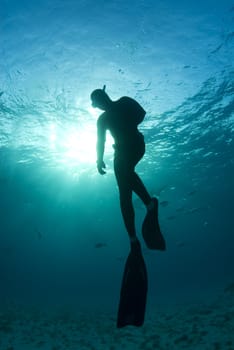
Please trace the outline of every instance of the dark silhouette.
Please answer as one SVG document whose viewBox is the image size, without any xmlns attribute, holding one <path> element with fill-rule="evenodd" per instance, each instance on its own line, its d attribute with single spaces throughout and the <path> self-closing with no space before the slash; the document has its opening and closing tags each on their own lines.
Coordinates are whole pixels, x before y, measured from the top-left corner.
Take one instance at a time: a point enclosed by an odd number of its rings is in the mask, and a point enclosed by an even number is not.
<svg viewBox="0 0 234 350">
<path fill-rule="evenodd" d="M 165 241 L 161 233 L 158 221 L 158 202 L 157 198 L 152 198 L 148 192 L 142 181 L 135 171 L 135 167 L 145 153 L 145 144 L 143 134 L 138 130 L 138 126 L 143 120 L 146 113 L 139 103 L 130 97 L 122 97 L 116 101 L 112 101 L 105 91 L 105 85 L 104 88 L 94 90 L 91 94 L 92 106 L 99 108 L 104 111 L 99 117 L 97 123 L 97 167 L 98 171 L 101 175 L 105 175 L 105 164 L 103 159 L 105 146 L 106 135 L 106 131 L 109 130 L 114 139 L 115 143 L 113 146 L 114 150 L 114 170 L 119 190 L 121 210 L 126 229 L 130 237 L 131 247 L 139 244 L 136 234 L 135 223 L 135 215 L 132 200 L 132 192 L 136 193 L 144 203 L 147 209 L 147 213 L 142 226 L 142 234 L 148 248 L 162 250 L 166 249 Z"/>
<path fill-rule="evenodd" d="M 97 169 L 101 175 L 105 175 L 105 164 L 103 160 L 106 136 L 106 131 L 109 130 L 113 137 L 115 142 L 113 146 L 115 151 L 114 156 L 114 171 L 119 189 L 121 210 L 124 221 L 131 243 L 131 249 L 126 262 L 122 282 L 117 321 L 117 327 L 120 328 L 128 325 L 141 326 L 144 322 L 148 285 L 147 270 L 141 250 L 141 245 L 136 235 L 135 222 L 135 215 L 132 200 L 132 192 L 136 193 L 144 203 L 147 209 L 147 213 L 142 226 L 142 234 L 148 248 L 153 249 L 166 250 L 165 242 L 160 230 L 158 219 L 158 200 L 150 196 L 142 181 L 135 171 L 135 166 L 143 156 L 145 152 L 145 144 L 143 135 L 138 131 L 138 126 L 143 120 L 146 113 L 139 103 L 128 97 L 123 97 L 116 101 L 112 101 L 105 91 L 105 85 L 102 90 L 98 89 L 94 90 L 91 95 L 92 105 L 104 110 L 97 122 Z"/>
<path fill-rule="evenodd" d="M 120 295 L 120 299 L 118 311 L 117 322 L 117 328 L 121 328 L 128 325 L 132 325 L 138 327 L 142 326 L 144 322 L 145 313 L 147 297 L 148 286 L 148 282 L 147 271 L 144 259 L 141 250 L 140 243 L 134 245 L 134 249 L 131 249 L 125 265 Z"/>
</svg>

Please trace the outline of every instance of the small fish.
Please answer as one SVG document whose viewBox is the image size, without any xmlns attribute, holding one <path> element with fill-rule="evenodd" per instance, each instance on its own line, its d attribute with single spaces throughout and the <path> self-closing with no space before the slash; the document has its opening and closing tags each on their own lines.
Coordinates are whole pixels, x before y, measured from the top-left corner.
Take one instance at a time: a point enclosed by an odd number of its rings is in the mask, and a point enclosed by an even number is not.
<svg viewBox="0 0 234 350">
<path fill-rule="evenodd" d="M 171 216 L 167 217 L 167 220 L 172 220 L 176 218 L 175 216 Z"/>
<path fill-rule="evenodd" d="M 42 235 L 41 231 L 39 231 L 39 230 L 35 228 L 35 231 L 39 240 L 41 240 L 43 236 Z"/>
<path fill-rule="evenodd" d="M 178 242 L 175 244 L 179 247 L 184 247 L 185 246 L 185 242 L 181 241 L 179 242 Z"/>
<path fill-rule="evenodd" d="M 234 283 L 232 283 L 227 286 L 226 287 L 224 290 L 225 294 L 226 293 L 234 294 Z"/>
<path fill-rule="evenodd" d="M 190 209 L 189 208 L 188 213 L 195 213 L 200 211 L 200 208 L 196 207 Z"/>
<path fill-rule="evenodd" d="M 164 186 L 159 187 L 161 188 L 155 189 L 152 188 L 150 192 L 153 193 L 154 196 L 159 197 L 162 192 L 166 190 L 165 189 L 169 186 L 167 185 L 162 185 Z"/>
<path fill-rule="evenodd" d="M 0 98 L 4 93 L 2 90 L 0 93 Z"/>
<path fill-rule="evenodd" d="M 95 246 L 95 248 L 100 248 L 105 247 L 108 245 L 104 243 L 96 243 Z"/>
<path fill-rule="evenodd" d="M 187 194 L 190 196 L 194 195 L 197 191 L 195 190 L 192 191 Z"/>
<path fill-rule="evenodd" d="M 190 214 L 202 212 L 205 210 L 207 210 L 207 208 L 205 207 L 193 207 L 195 208 L 191 208 L 185 212 L 187 213 L 185 214 Z"/>
<path fill-rule="evenodd" d="M 163 208 L 164 207 L 168 206 L 169 202 L 170 201 L 161 201 L 160 204 Z"/>
<path fill-rule="evenodd" d="M 180 207 L 175 210 L 178 212 L 182 212 L 186 209 L 184 207 Z"/>
</svg>

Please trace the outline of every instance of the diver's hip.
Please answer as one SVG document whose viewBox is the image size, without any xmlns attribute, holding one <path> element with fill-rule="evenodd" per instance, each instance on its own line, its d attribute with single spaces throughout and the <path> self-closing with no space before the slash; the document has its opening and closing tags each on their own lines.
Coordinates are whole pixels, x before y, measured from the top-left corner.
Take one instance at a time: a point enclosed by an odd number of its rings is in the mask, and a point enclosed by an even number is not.
<svg viewBox="0 0 234 350">
<path fill-rule="evenodd" d="M 127 137 L 124 138 L 119 140 L 115 140 L 115 144 L 113 144 L 113 149 L 114 147 L 115 152 L 119 152 L 132 151 L 141 149 L 145 149 L 145 144 L 144 137 L 142 133 L 138 132 L 136 135 Z"/>
</svg>

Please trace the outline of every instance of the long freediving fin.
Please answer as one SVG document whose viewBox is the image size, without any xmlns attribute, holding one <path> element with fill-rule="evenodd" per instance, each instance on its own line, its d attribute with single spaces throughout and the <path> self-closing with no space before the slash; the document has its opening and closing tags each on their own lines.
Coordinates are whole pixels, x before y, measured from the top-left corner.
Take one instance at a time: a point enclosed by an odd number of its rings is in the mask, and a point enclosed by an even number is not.
<svg viewBox="0 0 234 350">
<path fill-rule="evenodd" d="M 136 326 L 138 327 L 143 325 L 144 321 L 145 314 L 148 284 L 147 272 L 145 262 L 141 250 L 140 243 L 138 247 L 132 248 L 127 259 L 125 266 L 122 282 L 119 305 L 117 323 L 117 328 L 121 328 L 128 325 Z"/>
</svg>

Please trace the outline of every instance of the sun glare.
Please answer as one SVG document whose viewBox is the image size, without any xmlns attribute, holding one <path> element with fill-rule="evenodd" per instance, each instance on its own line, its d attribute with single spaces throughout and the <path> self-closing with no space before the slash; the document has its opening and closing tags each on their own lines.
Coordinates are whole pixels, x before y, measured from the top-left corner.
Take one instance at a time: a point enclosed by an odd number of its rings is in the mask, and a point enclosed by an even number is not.
<svg viewBox="0 0 234 350">
<path fill-rule="evenodd" d="M 96 132 L 95 128 L 89 127 L 85 127 L 81 129 L 74 132 L 67 136 L 67 140 L 65 142 L 65 155 L 66 157 L 77 161 L 83 163 L 94 163 L 96 159 Z"/>
<path fill-rule="evenodd" d="M 56 156 L 56 160 L 65 163 L 70 164 L 72 167 L 75 163 L 76 166 L 83 165 L 95 164 L 96 160 L 96 123 L 88 123 L 80 127 L 74 128 L 74 124 L 71 128 L 67 127 L 62 129 L 54 125 L 50 125 L 49 132 L 49 140 L 50 148 L 55 152 Z M 106 155 L 110 154 L 110 150 L 112 153 L 112 145 L 113 141 L 110 135 L 107 134 L 105 149 L 105 153 Z"/>
<path fill-rule="evenodd" d="M 76 129 L 72 128 L 67 128 L 63 130 L 56 128 L 54 125 L 50 127 L 50 132 L 49 139 L 51 148 L 61 155 L 61 158 L 65 161 L 73 160 L 79 163 L 91 163 L 95 162 L 96 154 L 96 132 L 95 125 L 89 125 L 81 127 Z"/>
</svg>

